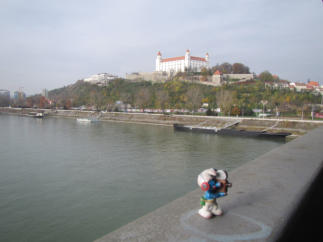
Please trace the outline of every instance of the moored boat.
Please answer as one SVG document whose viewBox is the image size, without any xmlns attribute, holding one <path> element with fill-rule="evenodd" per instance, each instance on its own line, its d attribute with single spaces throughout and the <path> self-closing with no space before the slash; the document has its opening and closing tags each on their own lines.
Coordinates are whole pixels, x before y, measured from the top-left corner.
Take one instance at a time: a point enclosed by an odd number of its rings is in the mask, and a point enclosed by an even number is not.
<svg viewBox="0 0 323 242">
<path fill-rule="evenodd" d="M 44 113 L 42 113 L 38 112 L 37 114 L 36 112 L 35 118 L 44 118 Z"/>
<path fill-rule="evenodd" d="M 99 120 L 95 118 L 77 118 L 76 121 L 80 123 L 89 123 L 98 122 Z"/>
<path fill-rule="evenodd" d="M 76 121 L 82 123 L 89 123 L 92 121 L 90 119 L 86 118 L 77 118 Z"/>
<path fill-rule="evenodd" d="M 274 138 L 284 138 L 289 135 L 291 135 L 291 133 L 285 132 L 277 132 L 259 131 L 252 131 L 240 129 L 221 129 L 216 133 L 219 135 L 223 135 L 240 136 L 255 137 Z"/>
<path fill-rule="evenodd" d="M 195 126 L 191 126 L 180 124 L 176 124 L 176 122 L 173 126 L 175 130 L 180 131 L 196 132 L 201 133 L 213 133 L 213 134 L 217 133 L 217 128 L 215 127 L 207 127 Z"/>
<path fill-rule="evenodd" d="M 29 112 L 27 116 L 33 117 L 36 118 L 44 118 L 45 116 L 46 115 L 42 112 L 30 112 L 30 114 Z"/>
<path fill-rule="evenodd" d="M 176 131 L 196 132 L 201 133 L 210 133 L 220 135 L 239 136 L 252 137 L 273 138 L 284 138 L 289 135 L 291 135 L 291 133 L 285 132 L 278 132 L 258 131 L 252 131 L 240 129 L 232 128 L 225 128 L 219 129 L 215 127 L 190 126 L 188 125 L 178 124 L 174 124 L 173 126 Z"/>
</svg>

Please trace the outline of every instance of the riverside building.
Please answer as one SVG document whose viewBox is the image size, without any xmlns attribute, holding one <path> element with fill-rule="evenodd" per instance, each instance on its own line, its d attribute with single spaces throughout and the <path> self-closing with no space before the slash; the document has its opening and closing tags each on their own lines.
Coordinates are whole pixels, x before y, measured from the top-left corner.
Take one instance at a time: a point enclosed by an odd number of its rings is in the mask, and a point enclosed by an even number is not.
<svg viewBox="0 0 323 242">
<path fill-rule="evenodd" d="M 0 89 L 0 107 L 5 107 L 9 106 L 10 102 L 10 92 L 11 91 L 7 90 Z"/>
<path fill-rule="evenodd" d="M 209 56 L 207 52 L 205 56 L 206 57 L 199 57 L 191 56 L 189 50 L 187 50 L 185 54 L 185 56 L 174 57 L 168 58 L 163 59 L 160 50 L 157 54 L 156 63 L 156 67 L 155 71 L 160 72 L 169 72 L 167 73 L 174 72 L 183 72 L 187 70 L 198 72 L 200 72 L 203 67 L 208 68 L 209 64 Z"/>
</svg>

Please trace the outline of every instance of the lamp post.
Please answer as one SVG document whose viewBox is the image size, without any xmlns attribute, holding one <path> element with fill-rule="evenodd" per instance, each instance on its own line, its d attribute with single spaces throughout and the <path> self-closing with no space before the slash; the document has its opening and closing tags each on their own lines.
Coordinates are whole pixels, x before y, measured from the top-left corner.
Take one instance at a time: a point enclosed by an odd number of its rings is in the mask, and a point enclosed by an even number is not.
<svg viewBox="0 0 323 242">
<path fill-rule="evenodd" d="M 263 106 L 263 119 L 265 115 L 264 116 L 264 111 L 265 105 L 269 102 L 266 100 L 261 100 L 261 102 Z"/>
<path fill-rule="evenodd" d="M 314 118 L 314 107 L 312 103 L 312 108 L 311 115 L 313 121 Z"/>
</svg>

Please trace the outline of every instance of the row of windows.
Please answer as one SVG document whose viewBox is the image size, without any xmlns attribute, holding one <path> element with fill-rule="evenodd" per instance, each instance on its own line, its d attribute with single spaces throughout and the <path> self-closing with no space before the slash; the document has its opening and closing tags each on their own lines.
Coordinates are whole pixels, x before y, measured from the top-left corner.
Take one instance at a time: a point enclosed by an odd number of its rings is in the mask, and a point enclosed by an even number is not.
<svg viewBox="0 0 323 242">
<path fill-rule="evenodd" d="M 179 65 L 183 65 L 185 64 L 184 61 L 179 61 L 181 62 L 170 62 L 162 63 L 159 65 L 166 66 Z M 191 61 L 190 65 L 198 65 L 205 66 L 206 64 L 205 62 L 199 61 Z"/>
<path fill-rule="evenodd" d="M 173 61 L 175 62 L 162 63 L 161 62 L 159 66 L 157 66 L 157 70 L 166 71 L 174 70 L 175 71 L 184 71 L 184 70 L 186 66 L 184 62 L 185 61 Z M 187 66 L 191 68 L 194 70 L 199 70 L 202 68 L 200 67 L 206 66 L 206 64 L 205 62 L 197 61 L 191 61 L 191 65 Z"/>
</svg>

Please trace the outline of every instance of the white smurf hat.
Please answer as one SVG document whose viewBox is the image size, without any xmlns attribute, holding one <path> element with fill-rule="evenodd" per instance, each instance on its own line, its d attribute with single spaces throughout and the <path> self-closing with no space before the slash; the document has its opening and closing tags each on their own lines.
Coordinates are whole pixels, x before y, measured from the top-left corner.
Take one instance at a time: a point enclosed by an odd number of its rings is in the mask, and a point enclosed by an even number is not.
<svg viewBox="0 0 323 242">
<path fill-rule="evenodd" d="M 216 178 L 220 180 L 226 180 L 228 178 L 228 174 L 227 171 L 223 170 L 217 170 L 216 174 Z"/>
<path fill-rule="evenodd" d="M 213 168 L 210 168 L 205 170 L 198 175 L 197 182 L 199 186 L 200 186 L 203 191 L 207 191 L 209 188 L 208 182 L 215 177 L 216 177 L 217 173 L 217 170 Z"/>
</svg>

